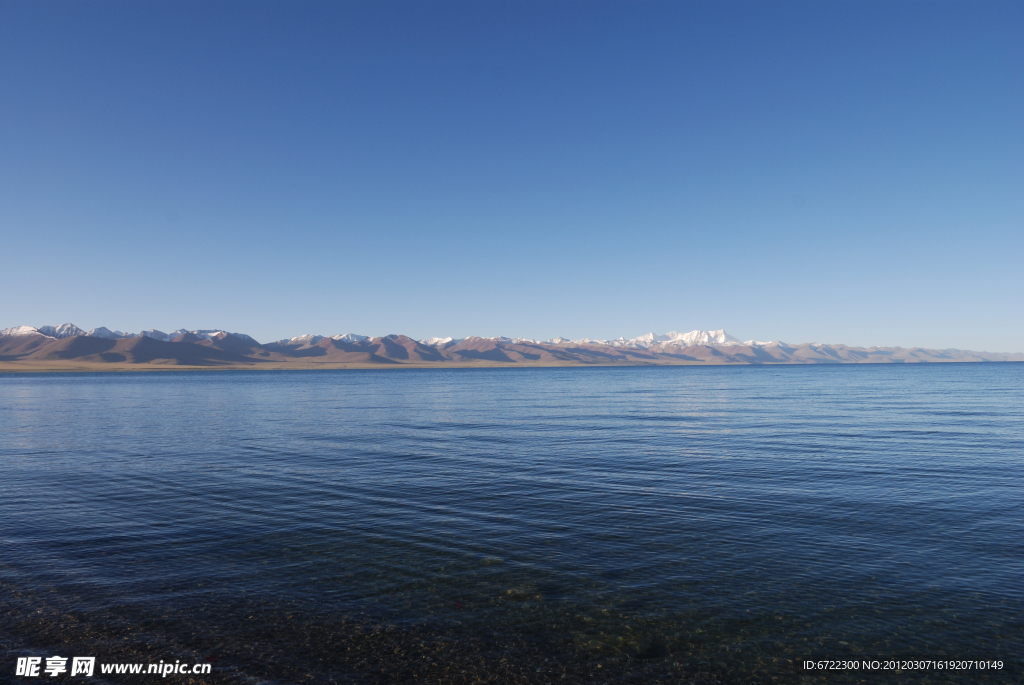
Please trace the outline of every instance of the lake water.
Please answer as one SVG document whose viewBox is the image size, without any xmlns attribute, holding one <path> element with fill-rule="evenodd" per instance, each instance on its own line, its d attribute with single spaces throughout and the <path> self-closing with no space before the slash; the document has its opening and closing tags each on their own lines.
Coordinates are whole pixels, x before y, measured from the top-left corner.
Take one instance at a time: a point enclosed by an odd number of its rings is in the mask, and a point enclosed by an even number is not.
<svg viewBox="0 0 1024 685">
<path fill-rule="evenodd" d="M 0 680 L 13 673 L 16 656 L 87 654 L 109 661 L 206 661 L 215 666 L 202 683 L 629 682 L 1020 682 L 1024 629 L 1024 363 L 930 365 L 23 374 L 0 375 Z M 815 675 L 797 671 L 795 660 L 852 657 L 1002 659 L 1003 671 Z M 105 676 L 92 682 L 132 682 L 128 676 Z"/>
</svg>

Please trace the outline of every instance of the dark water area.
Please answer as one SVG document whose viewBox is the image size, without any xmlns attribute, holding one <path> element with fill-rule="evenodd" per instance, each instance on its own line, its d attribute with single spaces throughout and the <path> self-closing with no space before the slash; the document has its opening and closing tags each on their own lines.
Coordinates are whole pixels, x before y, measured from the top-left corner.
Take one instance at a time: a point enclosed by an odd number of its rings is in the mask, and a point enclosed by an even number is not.
<svg viewBox="0 0 1024 685">
<path fill-rule="evenodd" d="M 211 676 L 99 676 L 81 682 L 323 683 L 1023 682 L 1024 624 L 1024 364 L 931 365 L 43 374 L 0 375 L 0 681 L 33 682 L 13 675 L 16 657 L 87 654 L 117 662 L 195 661 L 213 663 Z M 802 672 L 794 661 L 845 657 L 1002 660 L 1002 671 Z"/>
</svg>

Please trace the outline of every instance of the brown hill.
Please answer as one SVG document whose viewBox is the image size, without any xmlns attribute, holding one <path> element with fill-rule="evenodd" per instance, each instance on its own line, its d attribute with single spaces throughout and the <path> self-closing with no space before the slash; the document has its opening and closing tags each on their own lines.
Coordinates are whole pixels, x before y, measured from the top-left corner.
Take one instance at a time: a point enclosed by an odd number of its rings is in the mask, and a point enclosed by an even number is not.
<svg viewBox="0 0 1024 685">
<path fill-rule="evenodd" d="M 167 342 L 145 337 L 108 339 L 85 336 L 75 336 L 63 339 L 56 339 L 38 335 L 0 339 L 0 360 L 14 363 L 21 362 L 36 365 L 42 362 L 75 362 L 86 365 L 119 363 L 200 366 L 216 366 L 259 363 L 260 359 L 250 355 L 218 349 L 214 347 L 191 342 Z"/>
<path fill-rule="evenodd" d="M 53 342 L 54 338 L 41 335 L 23 335 L 0 338 L 0 362 L 13 361 L 28 357 Z"/>
<path fill-rule="evenodd" d="M 277 358 L 271 352 L 250 337 L 221 332 L 210 339 L 191 341 L 198 345 L 209 347 L 243 356 L 253 356 L 265 358 Z"/>
</svg>

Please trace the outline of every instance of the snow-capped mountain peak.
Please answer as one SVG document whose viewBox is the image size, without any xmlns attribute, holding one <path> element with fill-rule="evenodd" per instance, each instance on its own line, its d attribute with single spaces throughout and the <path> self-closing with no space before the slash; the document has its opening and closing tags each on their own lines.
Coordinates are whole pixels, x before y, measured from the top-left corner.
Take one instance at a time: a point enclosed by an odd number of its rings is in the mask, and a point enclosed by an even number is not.
<svg viewBox="0 0 1024 685">
<path fill-rule="evenodd" d="M 347 333 L 345 334 L 339 334 L 331 336 L 331 339 L 340 342 L 351 343 L 360 342 L 370 339 L 366 336 L 352 333 Z"/>
<path fill-rule="evenodd" d="M 596 340 L 586 339 L 564 342 L 599 344 L 609 345 L 617 347 L 648 348 L 658 345 L 683 346 L 700 345 L 708 345 L 725 346 L 745 343 L 727 333 L 722 329 L 709 331 L 701 330 L 695 330 L 684 333 L 672 331 L 666 334 L 656 334 L 652 332 L 630 339 L 622 337 L 612 340 Z"/>
<path fill-rule="evenodd" d="M 49 337 L 61 339 L 75 336 L 86 335 L 85 331 L 70 323 L 66 323 L 59 326 L 43 326 L 38 329 L 38 332 Z"/>
<path fill-rule="evenodd" d="M 41 334 L 38 328 L 30 326 L 23 326 L 12 327 L 0 330 L 0 338 L 7 337 L 13 337 L 33 335 Z"/>
<path fill-rule="evenodd" d="M 323 340 L 325 336 L 309 334 L 302 335 L 293 337 L 282 342 L 289 344 L 310 345 L 314 345 Z"/>
<path fill-rule="evenodd" d="M 116 330 L 112 331 L 104 327 L 99 327 L 83 334 L 87 336 L 108 339 L 118 339 L 128 337 L 125 333 Z"/>
<path fill-rule="evenodd" d="M 6 329 L 0 331 L 0 337 L 9 337 L 29 335 L 41 335 L 52 338 L 61 339 L 77 336 L 90 335 L 85 331 L 71 323 L 66 323 L 59 326 L 55 326 L 49 325 L 37 327 L 27 326 L 19 326 Z"/>
<path fill-rule="evenodd" d="M 696 330 L 685 333 L 670 332 L 665 336 L 657 336 L 660 338 L 668 338 L 663 342 L 686 345 L 719 345 L 742 344 L 740 340 L 726 333 L 723 328 L 718 330 L 708 331 Z"/>
</svg>

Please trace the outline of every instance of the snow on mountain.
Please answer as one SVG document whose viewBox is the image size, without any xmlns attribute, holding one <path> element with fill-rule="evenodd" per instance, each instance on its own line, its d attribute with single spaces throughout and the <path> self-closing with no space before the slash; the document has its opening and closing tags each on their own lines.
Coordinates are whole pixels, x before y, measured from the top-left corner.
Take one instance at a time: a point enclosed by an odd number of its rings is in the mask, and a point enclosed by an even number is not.
<svg viewBox="0 0 1024 685">
<path fill-rule="evenodd" d="M 716 345 L 725 346 L 743 343 L 740 340 L 728 334 L 723 329 L 709 331 L 695 330 L 685 333 L 681 333 L 674 331 L 661 335 L 650 333 L 631 339 L 620 338 L 606 343 L 618 347 L 632 347 L 647 348 L 657 345 L 681 346 L 704 345 Z"/>
<path fill-rule="evenodd" d="M 723 329 L 712 331 L 706 331 L 696 330 L 685 333 L 670 332 L 665 336 L 656 336 L 660 338 L 667 337 L 666 344 L 683 346 L 698 345 L 722 345 L 743 344 L 740 340 L 726 333 Z"/>
<path fill-rule="evenodd" d="M 309 334 L 303 334 L 305 335 L 296 336 L 289 339 L 284 339 L 278 342 L 282 344 L 314 345 L 326 338 L 324 336 Z"/>
<path fill-rule="evenodd" d="M 1 330 L 0 331 L 0 337 L 13 337 L 40 334 L 39 329 L 29 326 L 17 326 Z"/>
<path fill-rule="evenodd" d="M 629 340 L 624 340 L 620 337 L 618 340 L 627 345 L 632 345 L 646 348 L 652 344 L 668 339 L 668 336 L 661 336 L 657 335 L 652 332 Z"/>
<path fill-rule="evenodd" d="M 369 339 L 368 336 L 351 333 L 332 335 L 330 339 L 340 342 L 348 343 L 361 342 Z"/>
<path fill-rule="evenodd" d="M 560 337 L 553 338 L 544 342 L 558 345 L 573 344 L 608 345 L 616 347 L 639 348 L 646 349 L 656 345 L 682 346 L 705 345 L 726 346 L 740 344 L 767 344 L 750 342 L 744 343 L 727 333 L 723 329 L 708 331 L 696 330 L 685 333 L 681 333 L 673 331 L 663 335 L 649 333 L 630 339 L 622 337 L 612 340 L 593 339 L 585 338 L 577 340 L 570 340 Z"/>
<path fill-rule="evenodd" d="M 306 334 L 286 339 L 279 340 L 276 344 L 307 345 L 315 345 L 321 341 L 328 338 L 328 336 L 324 336 L 312 334 Z M 368 340 L 370 336 L 366 336 L 352 333 L 330 335 L 329 339 L 339 342 L 348 343 L 362 342 Z"/>
<path fill-rule="evenodd" d="M 130 336 L 120 331 L 112 331 L 104 327 L 100 327 L 83 334 L 87 336 L 108 339 L 118 339 L 128 337 L 136 337 L 134 336 Z"/>
<path fill-rule="evenodd" d="M 182 334 L 190 334 L 202 339 L 213 339 L 221 335 L 232 335 L 240 338 L 254 345 L 259 344 L 247 334 L 231 333 L 219 329 L 207 330 L 195 330 L 179 329 L 169 334 L 153 329 L 137 333 L 127 333 L 102 327 L 95 328 L 87 332 L 73 324 L 67 323 L 59 326 L 50 325 L 37 327 L 21 326 L 0 330 L 0 337 L 6 337 L 30 335 L 41 335 L 52 338 L 61 339 L 77 336 L 93 337 L 107 339 L 114 339 L 140 337 L 148 337 L 163 341 L 170 341 Z"/>
<path fill-rule="evenodd" d="M 0 331 L 0 337 L 8 337 L 39 334 L 47 337 L 61 339 L 76 336 L 86 335 L 85 331 L 70 323 L 66 323 L 59 326 L 50 326 L 50 325 L 38 327 L 24 326 L 18 326 Z"/>
<path fill-rule="evenodd" d="M 212 339 L 221 334 L 235 335 L 219 329 L 193 330 L 178 329 L 169 334 L 169 339 L 173 339 L 181 335 L 193 335 L 201 339 Z"/>
<path fill-rule="evenodd" d="M 77 336 L 86 335 L 85 331 L 70 323 L 66 323 L 59 326 L 44 326 L 39 328 L 39 332 L 50 337 L 61 339 Z"/>
<path fill-rule="evenodd" d="M 214 339 L 222 335 L 231 335 L 242 339 L 254 345 L 260 344 L 245 333 L 233 333 L 219 329 L 203 329 L 191 330 L 180 328 L 169 333 L 165 333 L 155 329 L 144 330 L 137 334 L 120 334 L 120 337 L 147 337 L 166 342 L 172 341 L 179 336 L 184 335 L 191 335 L 203 340 L 209 340 Z"/>
<path fill-rule="evenodd" d="M 487 337 L 471 336 L 464 338 L 457 338 L 449 337 L 432 337 L 417 341 L 424 345 L 437 347 L 460 343 L 464 341 L 483 340 L 513 344 L 538 344 L 538 341 L 533 339 L 520 337 L 511 338 L 502 336 Z"/>
<path fill-rule="evenodd" d="M 542 341 L 521 337 L 510 338 L 501 336 L 489 337 L 472 336 L 462 339 L 455 339 L 451 337 L 433 337 L 420 340 L 422 344 L 432 346 L 443 346 L 453 342 L 459 343 L 463 340 L 491 340 L 497 342 L 518 344 L 579 345 L 608 345 L 616 347 L 639 348 L 645 349 L 657 345 L 681 346 L 704 345 L 720 346 L 743 345 L 759 345 L 778 344 L 773 342 L 742 341 L 723 330 L 698 330 L 682 333 L 673 331 L 663 335 L 650 333 L 629 339 L 623 337 L 613 340 L 593 339 L 587 338 L 572 340 L 559 336 Z"/>
</svg>

